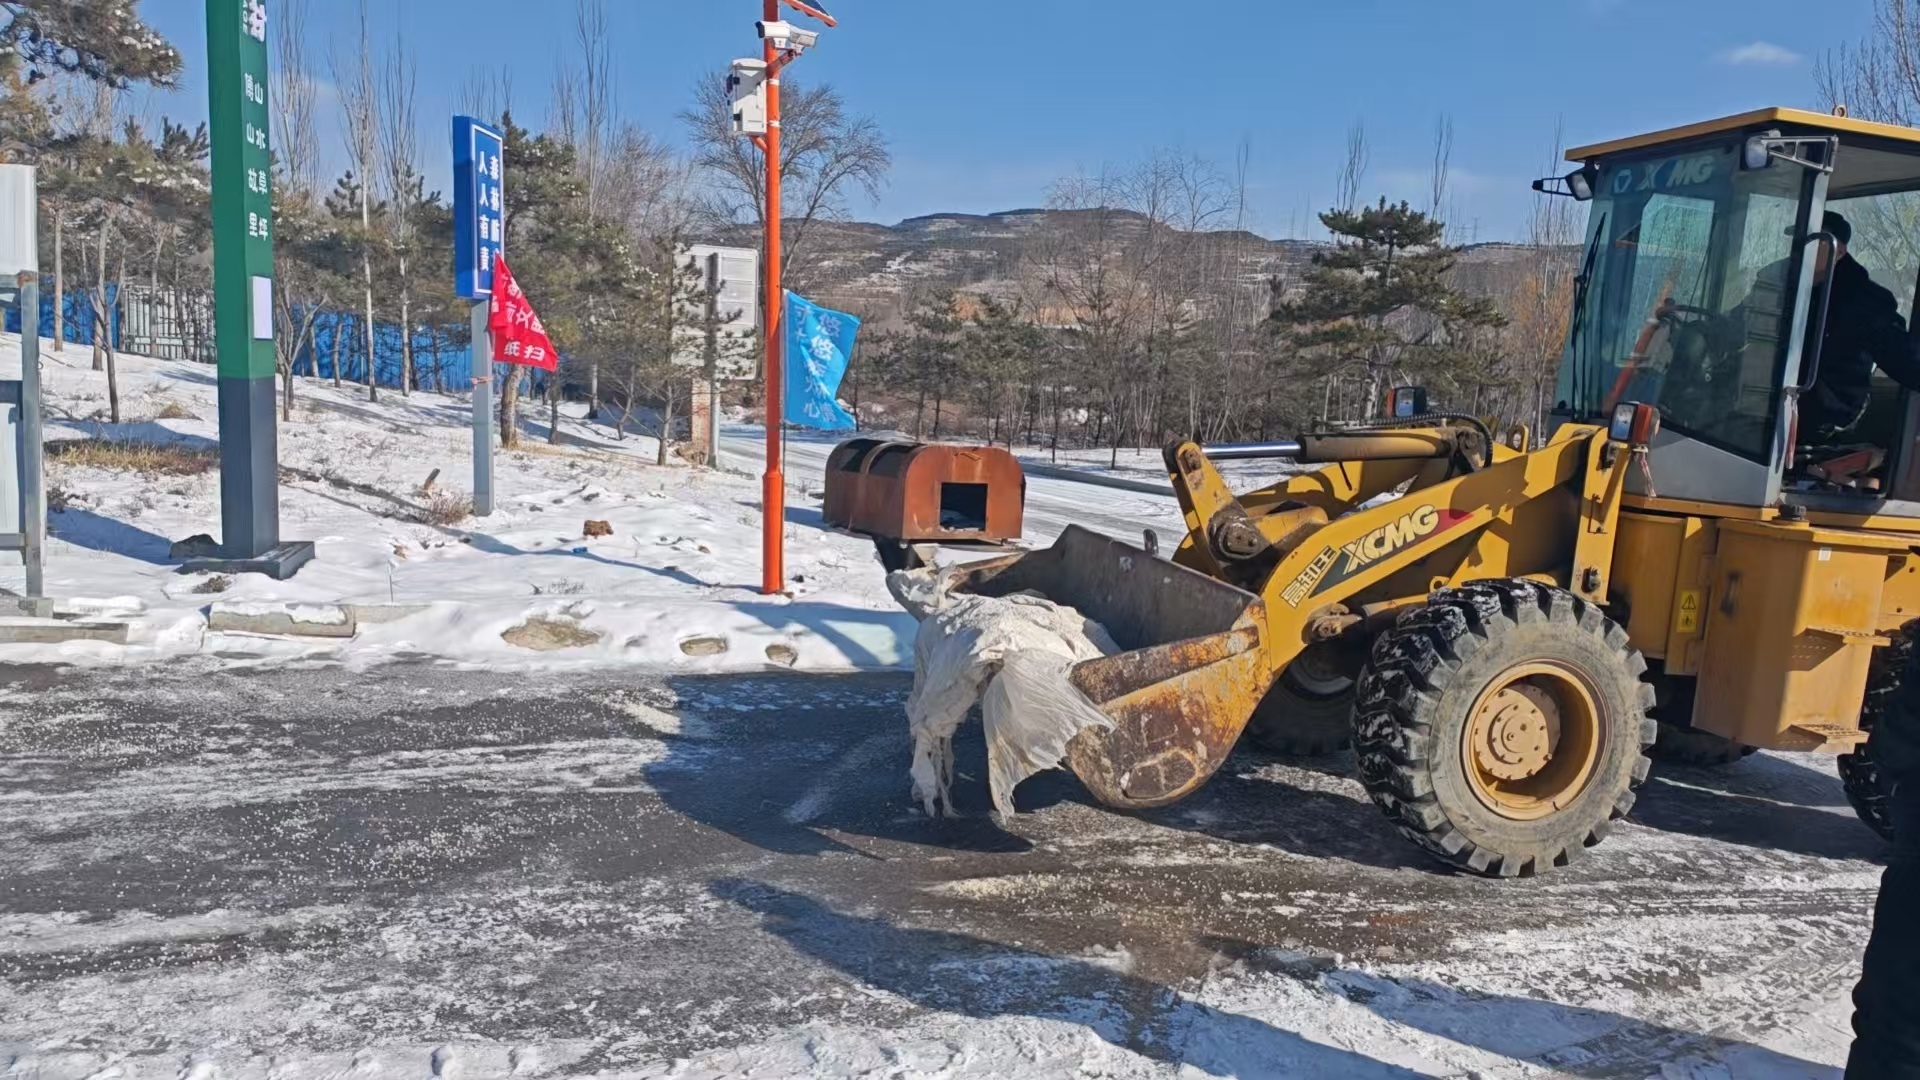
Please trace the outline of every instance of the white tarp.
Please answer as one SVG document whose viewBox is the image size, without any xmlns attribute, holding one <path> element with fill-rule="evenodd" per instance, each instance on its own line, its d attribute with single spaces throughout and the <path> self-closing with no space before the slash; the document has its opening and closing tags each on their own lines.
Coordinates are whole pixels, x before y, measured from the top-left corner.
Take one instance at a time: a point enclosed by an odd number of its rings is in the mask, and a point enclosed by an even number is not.
<svg viewBox="0 0 1920 1080">
<path fill-rule="evenodd" d="M 906 710 L 914 742 L 911 771 L 913 794 L 932 817 L 951 812 L 952 737 L 975 703 L 980 703 L 987 746 L 990 793 L 997 813 L 1011 814 L 1013 789 L 1030 774 L 1059 765 L 1072 738 L 1087 728 L 1112 724 L 1067 678 L 1073 664 L 1119 651 L 1103 627 L 1073 610 L 1034 594 L 1022 593 L 1002 598 L 947 594 L 948 577 L 937 569 L 895 572 L 889 579 L 890 592 L 921 622 L 915 641 L 915 679 Z"/>
</svg>

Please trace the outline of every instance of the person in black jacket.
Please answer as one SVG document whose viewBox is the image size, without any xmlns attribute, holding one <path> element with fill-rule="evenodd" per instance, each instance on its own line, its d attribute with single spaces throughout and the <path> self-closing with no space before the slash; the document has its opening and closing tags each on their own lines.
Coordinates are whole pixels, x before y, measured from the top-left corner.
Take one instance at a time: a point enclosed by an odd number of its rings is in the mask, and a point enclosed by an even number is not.
<svg viewBox="0 0 1920 1080">
<path fill-rule="evenodd" d="M 1865 412 L 1871 398 L 1872 376 L 1876 367 L 1906 389 L 1920 392 L 1920 357 L 1910 340 L 1894 294 L 1876 282 L 1848 250 L 1853 228 L 1844 216 L 1828 210 L 1821 226 L 1836 242 L 1817 244 L 1814 284 L 1803 351 L 1803 364 L 1817 364 L 1813 385 L 1799 395 L 1798 441 L 1807 445 L 1829 445 L 1843 441 Z M 1738 393 L 1739 356 L 1754 335 L 1764 338 L 1778 319 L 1784 291 L 1797 255 L 1767 265 L 1756 276 L 1748 297 L 1737 307 L 1690 335 L 1683 331 L 1676 336 L 1668 396 L 1688 414 L 1697 417 L 1715 416 L 1733 407 L 1726 395 Z M 1832 278 L 1824 334 L 1816 339 L 1821 301 Z M 1670 305 L 1657 314 L 1664 318 L 1675 309 Z"/>
<path fill-rule="evenodd" d="M 1818 323 L 1818 304 L 1829 273 L 1833 276 L 1831 294 L 1814 385 L 1800 396 L 1800 439 L 1814 445 L 1833 443 L 1859 421 L 1869 402 L 1872 372 L 1877 367 L 1907 390 L 1920 391 L 1920 356 L 1916 356 L 1893 294 L 1875 281 L 1847 249 L 1853 232 L 1850 223 L 1839 213 L 1827 211 L 1822 228 L 1836 239 L 1835 245 L 1819 244 L 1809 334 Z"/>
</svg>

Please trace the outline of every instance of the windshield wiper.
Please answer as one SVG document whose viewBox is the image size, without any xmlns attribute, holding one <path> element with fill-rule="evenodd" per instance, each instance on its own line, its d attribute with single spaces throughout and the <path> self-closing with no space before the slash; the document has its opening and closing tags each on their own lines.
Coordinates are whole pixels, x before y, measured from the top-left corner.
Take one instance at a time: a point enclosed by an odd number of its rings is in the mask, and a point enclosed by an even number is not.
<svg viewBox="0 0 1920 1080">
<path fill-rule="evenodd" d="M 1586 304 L 1598 251 L 1607 226 L 1607 211 L 1602 211 L 1587 249 L 1583 257 L 1581 270 L 1575 281 L 1575 292 L 1569 340 L 1569 355 L 1574 367 L 1572 374 L 1573 406 L 1581 414 L 1591 412 L 1586 403 L 1586 392 L 1590 378 L 1580 347 L 1585 322 Z"/>
</svg>

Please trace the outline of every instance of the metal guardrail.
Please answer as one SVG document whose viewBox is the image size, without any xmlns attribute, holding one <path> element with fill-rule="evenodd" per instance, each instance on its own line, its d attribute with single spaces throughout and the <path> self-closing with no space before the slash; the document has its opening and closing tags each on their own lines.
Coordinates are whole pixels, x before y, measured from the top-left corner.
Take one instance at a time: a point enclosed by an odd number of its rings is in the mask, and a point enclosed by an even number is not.
<svg viewBox="0 0 1920 1080">
<path fill-rule="evenodd" d="M 1174 491 L 1170 484 L 1160 484 L 1109 476 L 1058 466 L 1038 464 L 1023 459 L 1020 464 L 1028 476 L 1059 480 L 1135 493 L 1174 498 Z"/>
</svg>

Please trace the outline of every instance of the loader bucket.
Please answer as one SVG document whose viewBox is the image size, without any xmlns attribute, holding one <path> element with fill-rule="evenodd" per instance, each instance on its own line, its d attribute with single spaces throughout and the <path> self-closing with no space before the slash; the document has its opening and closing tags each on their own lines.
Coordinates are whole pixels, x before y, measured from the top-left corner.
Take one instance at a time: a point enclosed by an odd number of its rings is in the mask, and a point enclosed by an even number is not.
<svg viewBox="0 0 1920 1080">
<path fill-rule="evenodd" d="M 1068 764 L 1095 796 L 1110 806 L 1137 809 L 1170 804 L 1195 790 L 1224 760 L 1273 679 L 1260 648 L 1265 606 L 1257 595 L 1076 526 L 1070 526 L 1051 548 L 973 565 L 960 575 L 952 591 L 998 597 L 1031 590 L 1103 624 L 1124 652 L 1076 665 L 1072 680 L 1116 725 L 1113 730 L 1086 730 L 1069 745 Z"/>
</svg>

